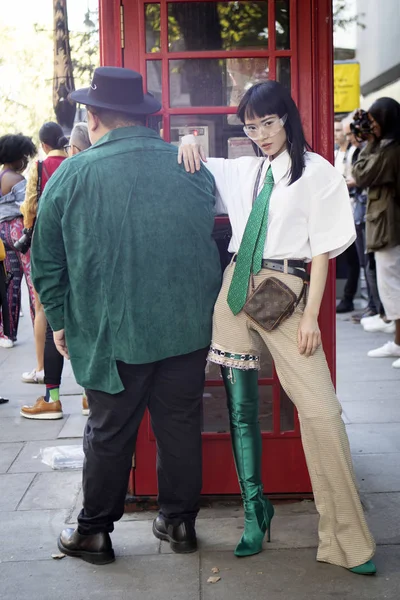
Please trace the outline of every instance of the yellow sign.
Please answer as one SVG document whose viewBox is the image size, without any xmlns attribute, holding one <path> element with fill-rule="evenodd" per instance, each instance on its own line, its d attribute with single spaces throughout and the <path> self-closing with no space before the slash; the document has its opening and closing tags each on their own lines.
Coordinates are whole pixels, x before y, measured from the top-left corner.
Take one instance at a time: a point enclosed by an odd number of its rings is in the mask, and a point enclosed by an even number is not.
<svg viewBox="0 0 400 600">
<path fill-rule="evenodd" d="M 334 63 L 334 113 L 347 113 L 359 108 L 360 100 L 360 65 L 357 63 L 339 63 Z"/>
</svg>

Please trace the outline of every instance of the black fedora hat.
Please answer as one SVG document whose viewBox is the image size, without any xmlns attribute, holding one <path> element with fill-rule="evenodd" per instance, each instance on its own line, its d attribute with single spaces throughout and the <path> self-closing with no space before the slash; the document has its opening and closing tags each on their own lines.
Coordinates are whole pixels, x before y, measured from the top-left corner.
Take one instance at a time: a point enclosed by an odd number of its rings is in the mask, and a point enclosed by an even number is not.
<svg viewBox="0 0 400 600">
<path fill-rule="evenodd" d="M 69 97 L 73 100 L 84 105 L 107 109 L 112 111 L 135 115 L 140 115 L 153 114 L 161 109 L 161 104 L 150 94 L 143 93 L 143 87 L 142 76 L 138 73 L 132 70 L 118 67 L 100 67 L 95 69 L 92 81 L 90 87 L 77 90 L 71 93 Z"/>
</svg>

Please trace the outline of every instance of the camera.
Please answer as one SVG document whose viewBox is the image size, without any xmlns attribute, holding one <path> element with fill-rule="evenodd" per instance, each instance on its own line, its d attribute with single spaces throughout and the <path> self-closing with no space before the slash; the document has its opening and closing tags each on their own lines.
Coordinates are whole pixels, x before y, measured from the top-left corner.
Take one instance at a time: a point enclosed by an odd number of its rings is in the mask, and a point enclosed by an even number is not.
<svg viewBox="0 0 400 600">
<path fill-rule="evenodd" d="M 372 128 L 372 124 L 366 111 L 360 109 L 354 114 L 353 121 L 350 125 L 351 132 L 355 135 L 357 141 L 363 141 L 367 139 L 373 132 Z"/>
<path fill-rule="evenodd" d="M 14 247 L 15 249 L 23 254 L 27 253 L 31 245 L 32 238 L 33 232 L 33 228 L 28 229 L 24 227 L 23 231 L 23 235 L 14 243 Z"/>
</svg>

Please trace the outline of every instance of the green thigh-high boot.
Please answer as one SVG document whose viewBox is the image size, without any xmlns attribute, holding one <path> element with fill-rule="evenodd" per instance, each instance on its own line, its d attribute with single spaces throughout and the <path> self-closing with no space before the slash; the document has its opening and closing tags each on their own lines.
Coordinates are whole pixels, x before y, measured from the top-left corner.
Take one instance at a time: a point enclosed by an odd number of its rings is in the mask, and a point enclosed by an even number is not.
<svg viewBox="0 0 400 600">
<path fill-rule="evenodd" d="M 262 441 L 258 415 L 258 373 L 255 369 L 245 371 L 237 369 L 224 367 L 221 369 L 227 396 L 233 452 L 244 505 L 245 517 L 245 530 L 235 550 L 235 555 L 240 557 L 252 555 L 260 552 L 265 534 L 268 529 L 268 541 L 270 541 L 270 525 L 274 512 L 273 506 L 263 494 L 261 475 Z"/>
</svg>

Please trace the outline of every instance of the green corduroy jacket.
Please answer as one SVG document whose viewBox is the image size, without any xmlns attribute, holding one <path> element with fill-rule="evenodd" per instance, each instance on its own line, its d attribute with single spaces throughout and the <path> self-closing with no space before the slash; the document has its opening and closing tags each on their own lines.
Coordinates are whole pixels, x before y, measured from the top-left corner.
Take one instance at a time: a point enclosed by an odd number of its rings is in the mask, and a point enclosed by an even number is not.
<svg viewBox="0 0 400 600">
<path fill-rule="evenodd" d="M 31 254 L 33 281 L 53 330 L 65 329 L 66 340 L 76 381 L 84 387 L 114 394 L 123 390 L 116 363 L 144 364 L 187 353 L 206 347 L 210 343 L 212 314 L 221 279 L 219 256 L 212 234 L 214 219 L 214 179 L 205 167 L 192 176 L 177 164 L 177 150 L 148 128 L 137 126 L 112 130 L 89 149 L 64 162 L 50 180 L 40 201 Z"/>
</svg>

